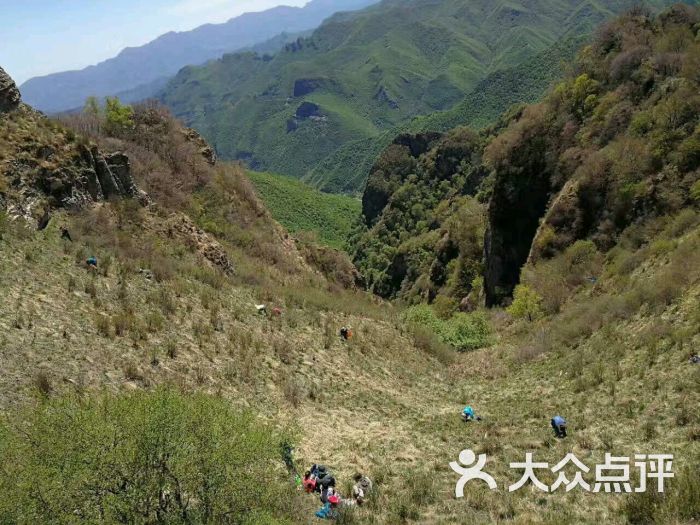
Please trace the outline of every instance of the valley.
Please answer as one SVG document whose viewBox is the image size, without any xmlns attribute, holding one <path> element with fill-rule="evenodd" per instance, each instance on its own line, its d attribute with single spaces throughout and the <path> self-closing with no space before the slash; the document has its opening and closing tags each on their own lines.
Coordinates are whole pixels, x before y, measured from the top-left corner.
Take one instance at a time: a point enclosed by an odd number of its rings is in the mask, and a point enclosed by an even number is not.
<svg viewBox="0 0 700 525">
<path fill-rule="evenodd" d="M 700 522 L 700 174 L 700 10 L 695 3 L 554 0 L 525 2 L 386 0 L 331 16 L 310 34 L 276 36 L 247 50 L 181 69 L 154 100 L 87 99 L 83 110 L 49 116 L 31 107 L 8 73 L 0 71 L 0 524 L 88 523 L 288 525 L 324 522 L 318 511 L 340 524 L 692 524 Z M 304 491 L 303 473 L 317 463 L 334 473 L 340 504 Z M 472 478 L 460 498 L 455 463 L 473 452 L 496 486 Z M 612 460 L 629 467 L 630 489 L 603 486 Z M 653 454 L 673 455 L 662 493 L 652 466 Z M 373 481 L 363 499 L 352 493 L 359 474 Z M 517 482 L 531 457 L 538 481 Z M 554 434 L 551 420 L 558 415 L 566 419 L 565 438 Z M 479 416 L 467 422 L 461 417 L 467 405 Z"/>
</svg>

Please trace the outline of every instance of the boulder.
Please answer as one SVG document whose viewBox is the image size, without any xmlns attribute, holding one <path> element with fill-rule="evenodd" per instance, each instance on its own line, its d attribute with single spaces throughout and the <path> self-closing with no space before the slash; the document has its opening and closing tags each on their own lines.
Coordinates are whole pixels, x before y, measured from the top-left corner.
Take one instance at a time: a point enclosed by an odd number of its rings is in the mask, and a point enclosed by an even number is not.
<svg viewBox="0 0 700 525">
<path fill-rule="evenodd" d="M 118 186 L 120 195 L 130 197 L 135 197 L 138 191 L 131 174 L 131 168 L 129 159 L 123 152 L 114 152 L 104 157 L 107 166 Z"/>
<path fill-rule="evenodd" d="M 465 297 L 461 301 L 459 307 L 460 311 L 469 313 L 473 312 L 477 310 L 479 304 L 479 300 L 475 293 L 472 291 Z"/>
<path fill-rule="evenodd" d="M 13 79 L 0 67 L 0 112 L 7 112 L 15 109 L 19 106 L 21 99 L 20 93 Z"/>
<path fill-rule="evenodd" d="M 170 216 L 165 225 L 165 232 L 168 237 L 173 238 L 178 237 L 184 240 L 196 252 L 205 260 L 213 266 L 218 268 L 227 275 L 232 275 L 234 272 L 234 267 L 223 246 L 213 237 L 195 225 L 189 217 L 181 213 L 177 213 Z"/>
<path fill-rule="evenodd" d="M 297 119 L 303 120 L 308 119 L 315 116 L 321 116 L 320 108 L 318 105 L 311 102 L 305 101 L 297 108 L 295 115 Z"/>
<path fill-rule="evenodd" d="M 315 91 L 322 85 L 323 81 L 320 79 L 297 79 L 294 84 L 293 93 L 293 97 L 301 97 L 309 94 Z"/>
<path fill-rule="evenodd" d="M 191 128 L 183 128 L 182 133 L 187 140 L 198 146 L 200 155 L 212 166 L 216 164 L 217 158 L 215 151 L 197 131 Z"/>
</svg>

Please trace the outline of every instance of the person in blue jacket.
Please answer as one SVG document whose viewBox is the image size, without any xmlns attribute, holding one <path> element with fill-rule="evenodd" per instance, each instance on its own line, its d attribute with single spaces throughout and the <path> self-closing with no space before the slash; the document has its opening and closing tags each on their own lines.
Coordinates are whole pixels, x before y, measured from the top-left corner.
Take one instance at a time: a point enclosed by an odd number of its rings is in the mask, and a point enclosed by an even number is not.
<svg viewBox="0 0 700 525">
<path fill-rule="evenodd" d="M 463 409 L 462 414 L 462 418 L 464 422 L 475 421 L 480 421 L 481 417 L 480 416 L 476 416 L 472 407 L 471 406 L 467 406 Z"/>
<path fill-rule="evenodd" d="M 560 438 L 564 438 L 567 436 L 566 429 L 566 420 L 562 416 L 556 415 L 551 420 L 551 425 L 555 433 L 556 437 Z"/>
</svg>

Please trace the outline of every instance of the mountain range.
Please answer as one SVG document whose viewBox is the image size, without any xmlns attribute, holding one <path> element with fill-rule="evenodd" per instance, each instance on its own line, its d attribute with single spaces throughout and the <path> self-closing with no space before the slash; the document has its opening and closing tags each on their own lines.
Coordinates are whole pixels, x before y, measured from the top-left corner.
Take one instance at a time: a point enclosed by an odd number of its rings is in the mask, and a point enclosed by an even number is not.
<svg viewBox="0 0 700 525">
<path fill-rule="evenodd" d="M 333 176 L 341 181 L 328 185 L 319 167 L 344 146 L 369 141 L 415 117 L 452 108 L 491 74 L 523 64 L 559 42 L 589 33 L 603 20 L 638 3 L 630 0 L 566 0 L 525 2 L 474 0 L 387 0 L 363 10 L 334 16 L 324 22 L 309 38 L 300 40 L 269 59 L 252 53 L 230 54 L 202 66 L 183 68 L 158 97 L 180 118 L 203 134 L 223 158 L 245 160 L 253 167 L 314 180 L 317 186 L 333 191 L 360 192 L 366 175 L 345 172 Z M 665 0 L 652 0 L 645 4 L 656 9 L 672 2 Z M 353 184 L 343 184 L 343 179 L 353 179 Z M 541 90 L 549 83 L 545 77 Z"/>
<path fill-rule="evenodd" d="M 249 177 L 240 163 L 220 160 L 204 139 L 155 102 L 124 106 L 116 100 L 50 118 L 25 104 L 13 80 L 0 68 L 0 462 L 0 523 L 131 523 L 284 525 L 312 523 L 319 512 L 318 496 L 299 489 L 297 471 L 325 464 L 348 501 L 322 508 L 343 524 L 688 524 L 700 522 L 700 236 L 700 9 L 680 3 L 657 14 L 639 6 L 602 24 L 567 63 L 568 50 L 549 47 L 531 59 L 489 74 L 452 109 L 412 120 L 390 130 L 479 122 L 479 131 L 462 126 L 444 132 L 401 133 L 375 158 L 362 199 L 362 216 L 342 253 L 298 232 L 336 221 L 335 232 L 345 229 L 342 195 L 319 196 L 300 181 L 263 172 Z M 457 499 L 450 460 L 471 464 L 467 451 L 489 459 L 485 469 L 502 490 L 476 483 Z M 602 474 L 630 470 L 628 493 L 601 494 Z M 319 99 L 289 101 L 311 123 L 326 123 Z M 559 73 L 547 93 L 498 115 L 497 108 L 531 97 L 551 74 L 546 56 Z M 523 460 L 537 468 L 538 487 L 521 486 Z M 550 423 L 556 414 L 567 420 L 566 435 Z M 299 53 L 308 40 L 289 42 L 287 53 Z M 464 422 L 465 405 L 479 416 Z"/>
<path fill-rule="evenodd" d="M 167 33 L 142 46 L 126 48 L 115 57 L 81 70 L 56 73 L 27 80 L 20 86 L 25 102 L 49 114 L 81 107 L 89 96 L 101 97 L 119 95 L 125 100 L 130 101 L 151 97 L 183 66 L 202 63 L 219 57 L 224 53 L 254 46 L 284 33 L 291 34 L 314 29 L 326 18 L 338 11 L 358 9 L 371 4 L 377 0 L 312 0 L 302 8 L 281 6 L 259 12 L 246 13 L 221 24 L 207 24 L 190 31 Z"/>
</svg>

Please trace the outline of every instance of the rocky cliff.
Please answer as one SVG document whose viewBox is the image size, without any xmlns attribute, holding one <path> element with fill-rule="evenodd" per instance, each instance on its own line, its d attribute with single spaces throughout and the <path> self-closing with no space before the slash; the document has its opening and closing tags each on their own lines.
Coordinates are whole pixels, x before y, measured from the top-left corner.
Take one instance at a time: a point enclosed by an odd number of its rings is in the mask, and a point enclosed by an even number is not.
<svg viewBox="0 0 700 525">
<path fill-rule="evenodd" d="M 5 208 L 11 217 L 23 217 L 30 220 L 57 208 L 80 208 L 99 201 L 117 198 L 137 198 L 144 204 L 147 200 L 146 195 L 137 188 L 132 176 L 129 158 L 121 152 L 103 153 L 96 146 L 21 102 L 20 94 L 14 81 L 0 68 L 0 208 Z"/>
<path fill-rule="evenodd" d="M 12 78 L 0 67 L 0 112 L 6 112 L 17 108 L 20 102 L 20 93 L 16 86 L 16 85 Z"/>
<path fill-rule="evenodd" d="M 519 280 L 522 266 L 555 257 L 579 240 L 591 241 L 603 254 L 618 245 L 623 232 L 697 205 L 700 174 L 700 76 L 700 44 L 700 10 L 680 4 L 656 17 L 639 8 L 601 28 L 594 43 L 582 50 L 572 75 L 559 84 L 542 104 L 530 107 L 489 145 L 485 155 L 494 174 L 493 192 L 489 207 L 489 224 L 485 245 L 485 283 L 487 304 L 497 304 L 510 295 Z"/>
<path fill-rule="evenodd" d="M 637 8 L 600 29 L 596 39 L 581 51 L 572 71 L 541 103 L 517 110 L 477 138 L 463 129 L 444 136 L 402 135 L 381 155 L 371 172 L 363 197 L 364 229 L 357 243 L 355 262 L 376 292 L 386 296 L 422 297 L 432 301 L 441 294 L 464 303 L 476 271 L 483 274 L 486 305 L 508 303 L 525 267 L 555 258 L 579 241 L 590 243 L 602 254 L 620 245 L 623 236 L 656 220 L 696 206 L 700 198 L 700 43 L 700 11 L 680 4 L 655 17 Z M 481 230 L 480 207 L 483 202 L 486 224 L 482 254 L 475 254 L 474 232 Z"/>
</svg>

